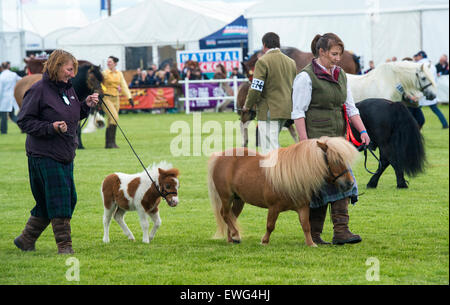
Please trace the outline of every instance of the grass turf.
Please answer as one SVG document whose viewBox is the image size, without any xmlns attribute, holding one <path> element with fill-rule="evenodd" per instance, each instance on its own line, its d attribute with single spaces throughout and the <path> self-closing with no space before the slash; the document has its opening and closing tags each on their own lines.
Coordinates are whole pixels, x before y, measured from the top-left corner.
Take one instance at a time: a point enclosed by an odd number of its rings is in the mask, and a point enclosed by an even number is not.
<svg viewBox="0 0 450 305">
<path fill-rule="evenodd" d="M 428 163 L 425 174 L 409 179 L 409 189 L 397 189 L 394 171 L 389 167 L 381 178 L 377 189 L 364 189 L 371 175 L 364 170 L 362 158 L 354 167 L 361 195 L 357 204 L 349 208 L 351 230 L 362 236 L 364 242 L 354 245 L 307 248 L 296 212 L 285 212 L 280 215 L 268 246 L 259 245 L 265 230 L 267 210 L 246 205 L 239 219 L 242 230 L 242 244 L 232 245 L 223 240 L 212 239 L 215 229 L 215 221 L 209 202 L 206 180 L 208 156 L 192 156 L 195 152 L 194 141 L 206 144 L 211 133 L 207 126 L 224 127 L 226 122 L 236 121 L 237 117 L 234 113 L 205 113 L 201 115 L 203 133 L 188 137 L 190 156 L 174 156 L 171 152 L 171 144 L 181 132 L 192 133 L 195 119 L 193 115 L 177 114 L 154 115 L 144 113 L 120 115 L 120 123 L 145 165 L 162 160 L 167 160 L 180 170 L 180 205 L 172 209 L 163 201 L 160 206 L 162 225 L 150 245 L 142 244 L 142 233 L 136 212 L 126 213 L 126 221 L 136 238 L 136 242 L 128 241 L 115 221 L 111 224 L 109 245 L 102 242 L 103 230 L 102 219 L 103 209 L 99 192 L 102 179 L 111 172 L 137 173 L 143 170 L 118 130 L 117 141 L 120 149 L 104 150 L 104 130 L 82 135 L 86 150 L 78 150 L 75 160 L 75 180 L 79 200 L 72 221 L 72 235 L 75 257 L 80 263 L 79 281 L 69 281 L 66 276 L 72 265 L 65 263 L 69 256 L 58 256 L 51 226 L 42 234 L 36 245 L 37 251 L 24 254 L 14 246 L 13 240 L 22 230 L 34 204 L 28 181 L 27 159 L 24 148 L 26 136 L 10 121 L 8 134 L 0 137 L 0 284 L 275 284 L 449 284 L 449 161 L 448 130 L 442 130 L 440 123 L 429 108 L 424 107 L 426 122 L 423 129 Z M 366 275 L 370 274 L 372 257 L 379 263 L 379 281 L 369 281 Z M 332 226 L 328 213 L 323 234 L 325 240 L 332 240 Z M 294 143 L 285 129 L 280 136 L 282 147 Z M 375 170 L 376 162 L 371 158 L 367 167 Z M 448 120 L 449 107 L 440 105 Z"/>
</svg>

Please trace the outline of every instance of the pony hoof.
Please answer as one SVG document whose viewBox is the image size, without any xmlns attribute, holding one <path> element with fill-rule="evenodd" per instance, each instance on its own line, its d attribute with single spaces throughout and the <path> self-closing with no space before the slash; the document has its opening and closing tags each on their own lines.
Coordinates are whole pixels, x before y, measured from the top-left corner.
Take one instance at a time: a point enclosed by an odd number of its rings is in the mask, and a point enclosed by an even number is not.
<svg viewBox="0 0 450 305">
<path fill-rule="evenodd" d="M 406 184 L 400 184 L 402 185 L 397 185 L 397 188 L 400 189 L 405 188 L 403 189 L 408 188 L 408 185 Z"/>
<path fill-rule="evenodd" d="M 240 244 L 242 242 L 239 240 L 232 239 L 232 243 L 236 244 Z"/>
<path fill-rule="evenodd" d="M 373 188 L 372 189 L 378 188 L 377 187 L 377 185 L 367 184 L 366 188 L 367 187 L 369 189 Z"/>
</svg>

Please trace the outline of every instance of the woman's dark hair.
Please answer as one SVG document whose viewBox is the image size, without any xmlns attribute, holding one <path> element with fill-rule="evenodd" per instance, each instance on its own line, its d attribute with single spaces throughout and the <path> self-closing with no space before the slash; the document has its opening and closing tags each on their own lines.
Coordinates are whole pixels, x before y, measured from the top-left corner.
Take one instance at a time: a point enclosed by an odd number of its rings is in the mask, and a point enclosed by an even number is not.
<svg viewBox="0 0 450 305">
<path fill-rule="evenodd" d="M 278 35 L 276 33 L 272 32 L 267 32 L 262 38 L 262 42 L 266 47 L 270 49 L 275 48 L 280 48 L 280 39 Z"/>
<path fill-rule="evenodd" d="M 116 57 L 114 56 L 109 56 L 109 58 L 111 58 L 114 62 L 115 63 L 116 63 L 120 60 Z"/>
<path fill-rule="evenodd" d="M 332 33 L 327 33 L 323 35 L 317 34 L 314 38 L 311 44 L 311 50 L 313 54 L 316 59 L 319 55 L 319 50 L 322 49 L 325 51 L 329 51 L 332 47 L 337 46 L 341 47 L 342 52 L 341 55 L 344 51 L 344 44 L 342 41 L 336 34 Z"/>
</svg>

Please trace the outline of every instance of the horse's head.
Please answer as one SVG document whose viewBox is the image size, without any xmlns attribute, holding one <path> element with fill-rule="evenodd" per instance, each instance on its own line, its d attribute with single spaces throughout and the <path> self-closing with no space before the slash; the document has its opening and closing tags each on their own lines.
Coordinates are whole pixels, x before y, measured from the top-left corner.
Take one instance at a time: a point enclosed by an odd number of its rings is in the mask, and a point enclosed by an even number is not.
<svg viewBox="0 0 450 305">
<path fill-rule="evenodd" d="M 417 82 L 416 87 L 420 89 L 420 90 L 426 98 L 428 100 L 432 100 L 436 98 L 437 94 L 436 89 L 436 85 L 431 70 L 431 62 L 427 63 L 420 64 L 422 65 L 416 69 L 416 80 Z"/>
<path fill-rule="evenodd" d="M 167 202 L 170 207 L 175 207 L 179 203 L 178 196 L 179 181 L 177 177 L 178 177 L 179 173 L 178 169 L 174 169 L 165 170 L 158 167 L 159 175 L 158 180 L 161 194 L 164 195 Z"/>
<path fill-rule="evenodd" d="M 349 142 L 342 138 L 337 138 L 321 137 L 317 142 L 317 146 L 323 151 L 325 163 L 328 168 L 328 173 L 325 179 L 327 182 L 333 184 L 341 190 L 346 191 L 353 187 L 355 182 L 350 170 L 350 165 L 358 155 L 357 151 Z"/>
<path fill-rule="evenodd" d="M 253 71 L 254 71 L 257 60 L 264 54 L 260 51 L 255 51 L 255 53 L 246 61 L 241 63 L 242 67 L 243 65 L 243 70 L 248 78 L 251 80 L 253 75 Z"/>
<path fill-rule="evenodd" d="M 91 64 L 88 70 L 87 71 L 87 76 L 86 78 L 89 89 L 102 95 L 103 93 L 102 87 L 101 84 L 103 81 L 103 75 L 101 72 L 101 68 L 102 67 Z"/>
</svg>

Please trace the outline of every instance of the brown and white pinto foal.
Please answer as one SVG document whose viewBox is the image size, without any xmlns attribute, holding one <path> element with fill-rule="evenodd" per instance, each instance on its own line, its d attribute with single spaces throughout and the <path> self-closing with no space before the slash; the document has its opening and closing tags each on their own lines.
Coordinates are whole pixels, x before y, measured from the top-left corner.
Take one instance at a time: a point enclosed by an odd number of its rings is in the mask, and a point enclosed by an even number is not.
<svg viewBox="0 0 450 305">
<path fill-rule="evenodd" d="M 148 171 L 155 183 L 153 184 L 145 171 L 133 175 L 121 173 L 116 173 L 108 175 L 103 181 L 101 191 L 104 207 L 104 214 L 103 218 L 104 232 L 103 242 L 109 243 L 109 226 L 113 215 L 127 237 L 131 240 L 135 240 L 134 236 L 127 226 L 124 220 L 124 214 L 128 211 L 137 211 L 139 216 L 140 222 L 143 232 L 143 242 L 148 243 L 153 239 L 161 223 L 158 207 L 161 200 L 161 194 L 163 194 L 169 206 L 174 207 L 178 204 L 178 193 L 179 183 L 178 179 L 179 171 L 170 164 L 165 162 L 160 163 L 152 166 Z M 149 236 L 149 224 L 147 216 L 148 214 L 152 220 L 154 224 Z M 161 193 L 156 189 L 155 182 Z"/>
</svg>

